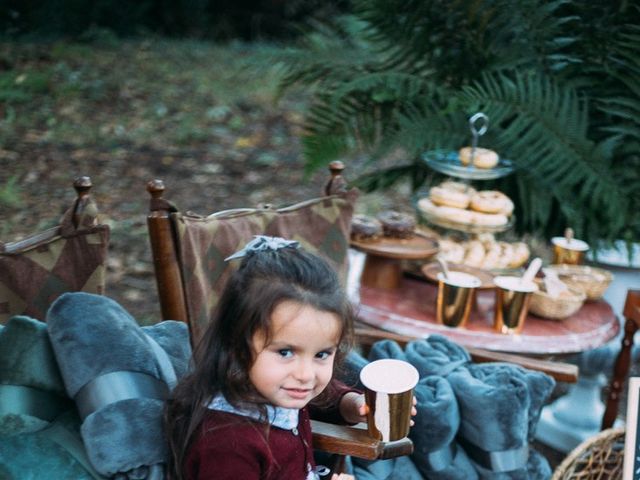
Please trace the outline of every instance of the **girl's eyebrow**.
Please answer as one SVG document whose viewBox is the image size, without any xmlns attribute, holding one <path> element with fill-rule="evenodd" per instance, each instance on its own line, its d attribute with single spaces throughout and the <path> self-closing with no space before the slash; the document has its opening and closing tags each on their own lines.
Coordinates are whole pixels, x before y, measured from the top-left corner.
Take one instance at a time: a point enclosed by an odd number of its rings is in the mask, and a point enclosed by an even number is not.
<svg viewBox="0 0 640 480">
<path fill-rule="evenodd" d="M 288 348 L 294 350 L 302 348 L 300 344 L 295 344 L 288 342 L 284 341 L 280 341 L 274 340 L 268 346 L 272 348 Z M 320 348 L 318 351 L 334 350 L 338 348 L 338 343 L 333 343 L 333 344 Z"/>
</svg>

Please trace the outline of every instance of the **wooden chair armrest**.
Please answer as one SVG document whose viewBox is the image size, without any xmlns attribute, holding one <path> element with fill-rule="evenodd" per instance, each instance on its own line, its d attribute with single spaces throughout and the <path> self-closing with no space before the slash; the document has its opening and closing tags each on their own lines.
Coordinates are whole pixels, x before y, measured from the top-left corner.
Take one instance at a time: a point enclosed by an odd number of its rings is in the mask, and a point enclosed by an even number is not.
<svg viewBox="0 0 640 480">
<path fill-rule="evenodd" d="M 348 455 L 368 460 L 387 459 L 411 454 L 413 450 L 413 442 L 408 438 L 390 442 L 384 442 L 371 437 L 366 429 L 358 426 L 350 426 L 338 425 L 312 420 L 311 423 L 314 449 L 331 454 Z"/>
<path fill-rule="evenodd" d="M 504 362 L 516 364 L 528 369 L 540 371 L 549 375 L 558 381 L 573 383 L 577 382 L 578 376 L 578 367 L 568 363 L 544 360 L 514 354 L 499 352 L 494 352 L 478 348 L 466 347 L 471 356 L 474 361 L 479 363 L 486 362 Z M 375 329 L 358 327 L 354 332 L 357 343 L 369 346 L 380 340 L 389 339 L 397 342 L 403 347 L 409 342 L 418 338 L 398 334 Z"/>
</svg>

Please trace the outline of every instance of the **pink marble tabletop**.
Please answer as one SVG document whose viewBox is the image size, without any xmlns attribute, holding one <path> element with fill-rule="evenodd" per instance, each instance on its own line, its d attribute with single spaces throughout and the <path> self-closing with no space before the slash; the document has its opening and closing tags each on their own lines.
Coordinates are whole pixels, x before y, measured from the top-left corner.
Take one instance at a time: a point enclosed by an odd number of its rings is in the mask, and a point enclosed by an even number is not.
<svg viewBox="0 0 640 480">
<path fill-rule="evenodd" d="M 423 338 L 431 334 L 441 334 L 464 346 L 483 348 L 494 351 L 546 355 L 575 353 L 595 348 L 602 345 L 617 335 L 620 329 L 620 324 L 609 304 L 603 300 L 585 303 L 577 313 L 563 320 L 547 320 L 529 313 L 521 334 L 502 334 L 495 331 L 492 326 L 493 322 L 494 290 L 477 291 L 476 303 L 469 320 L 463 328 L 451 328 L 435 323 L 435 310 L 437 286 L 419 279 L 404 277 L 399 288 L 390 290 L 362 286 L 359 291 L 360 301 L 357 307 L 359 320 L 368 325 L 396 333 Z"/>
</svg>

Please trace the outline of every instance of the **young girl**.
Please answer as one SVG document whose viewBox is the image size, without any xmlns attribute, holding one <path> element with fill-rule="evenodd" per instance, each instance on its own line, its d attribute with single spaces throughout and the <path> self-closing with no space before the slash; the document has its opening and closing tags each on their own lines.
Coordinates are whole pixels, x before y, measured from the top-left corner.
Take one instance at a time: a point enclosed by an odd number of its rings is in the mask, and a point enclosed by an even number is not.
<svg viewBox="0 0 640 480">
<path fill-rule="evenodd" d="M 244 257 L 238 270 L 232 274 L 221 297 L 216 314 L 194 353 L 194 369 L 175 389 L 167 407 L 166 424 L 171 454 L 170 470 L 173 478 L 181 480 L 268 479 L 315 480 L 323 467 L 315 467 L 311 445 L 310 414 L 320 420 L 355 423 L 365 420 L 366 409 L 363 396 L 332 379 L 334 365 L 347 351 L 352 329 L 352 310 L 333 269 L 323 260 L 299 248 L 298 243 L 278 238 L 258 236 L 242 250 L 226 260 Z"/>
</svg>

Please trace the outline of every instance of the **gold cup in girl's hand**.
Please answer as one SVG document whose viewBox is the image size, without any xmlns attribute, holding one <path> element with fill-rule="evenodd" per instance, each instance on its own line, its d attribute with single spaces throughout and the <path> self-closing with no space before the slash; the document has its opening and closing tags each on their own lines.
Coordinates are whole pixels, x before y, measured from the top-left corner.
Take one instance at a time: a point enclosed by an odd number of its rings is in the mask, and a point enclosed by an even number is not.
<svg viewBox="0 0 640 480">
<path fill-rule="evenodd" d="M 406 437 L 409 432 L 413 402 L 413 391 L 419 379 L 419 374 L 415 367 L 405 361 L 394 359 L 382 359 L 371 362 L 361 370 L 360 378 L 365 388 L 365 400 L 367 407 L 367 422 L 369 435 L 385 442 L 399 440 Z"/>
</svg>

